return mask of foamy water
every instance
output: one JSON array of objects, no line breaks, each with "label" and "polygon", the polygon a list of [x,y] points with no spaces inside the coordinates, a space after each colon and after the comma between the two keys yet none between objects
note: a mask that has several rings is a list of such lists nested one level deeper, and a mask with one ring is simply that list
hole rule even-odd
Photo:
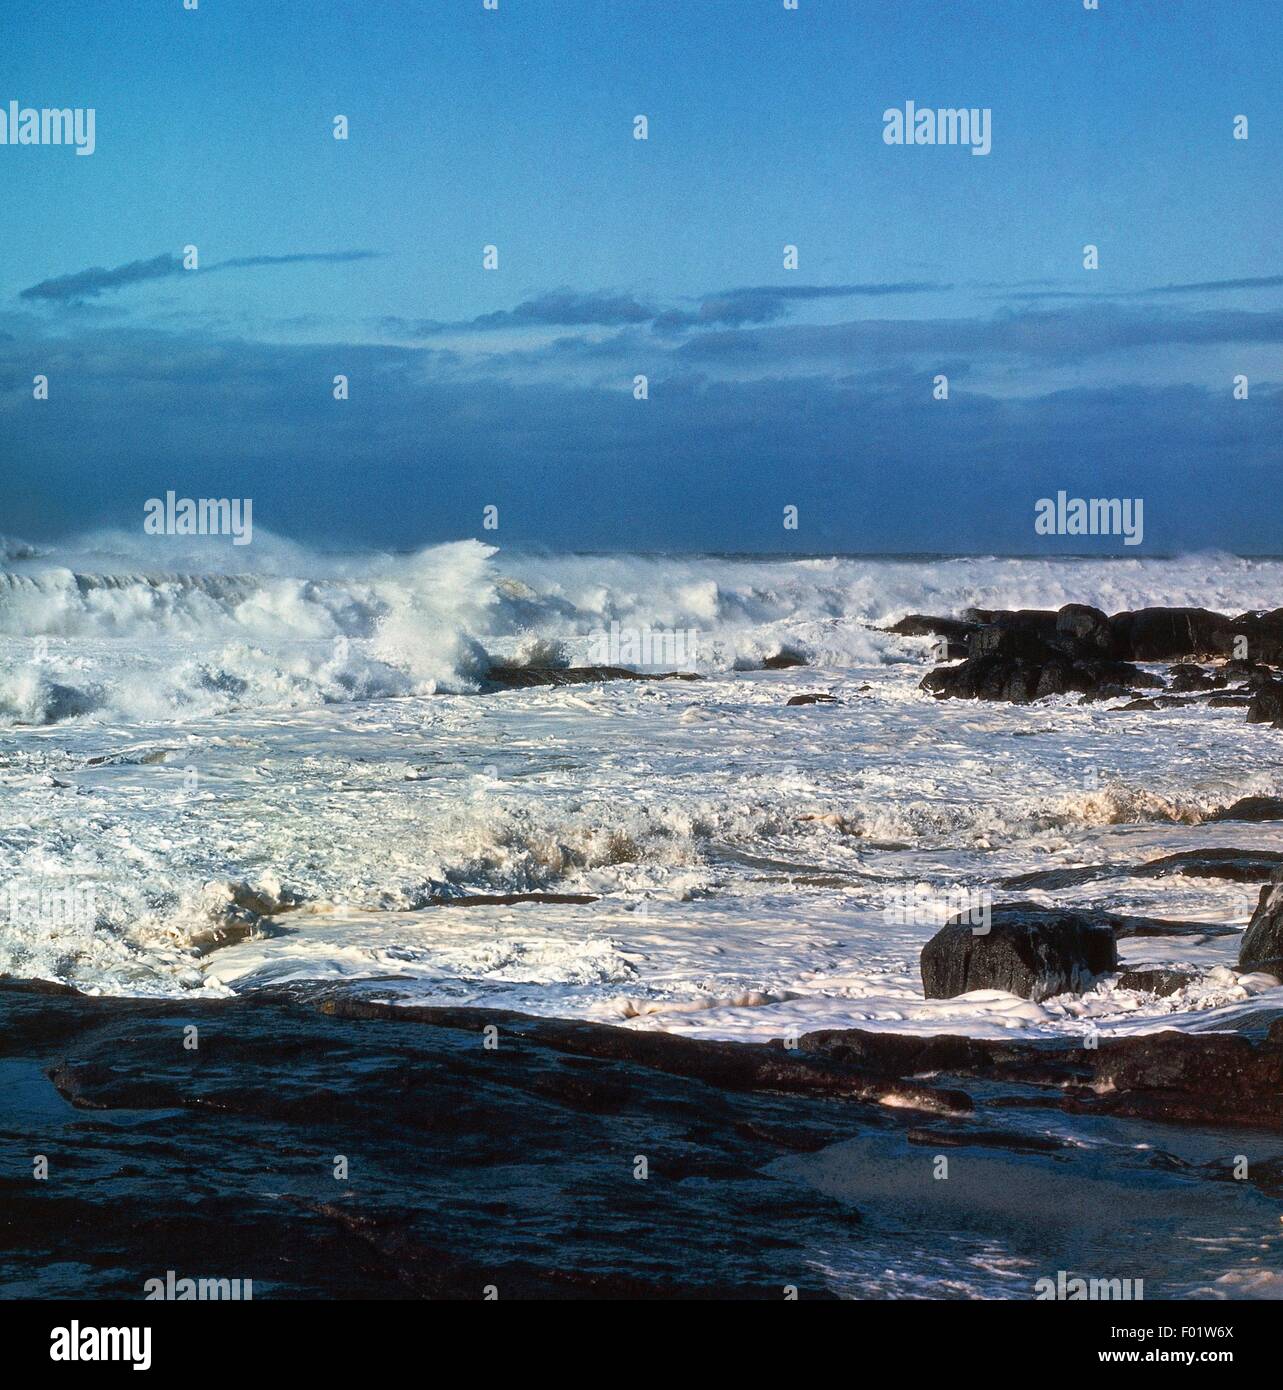
[{"label": "foamy water", "polygon": [[[1232,975],[1236,937],[1124,940],[1124,963],[1197,966],[1200,984],[1163,1001],[1111,987],[1038,1005],[998,994],[923,1001],[916,958],[934,923],[888,921],[887,905],[919,885],[927,896],[990,889],[1006,874],[1073,863],[1138,863],[1166,852],[1218,844],[1283,849],[1283,830],[1201,821],[1238,796],[1283,791],[1276,733],[1244,724],[1242,709],[1188,708],[1134,715],[1063,698],[1025,707],[935,701],[915,688],[930,663],[930,643],[877,630],[911,611],[958,614],[963,608],[1197,604],[1232,612],[1280,605],[1283,563],[1206,555],[1169,560],[835,559],[509,555],[470,541],[409,555],[325,557],[256,536],[251,573],[240,549],[158,552],[134,539],[102,536],[48,552],[13,542],[0,551],[0,969],[114,993],[228,992],[290,980],[367,980],[388,998],[476,1003],[715,1036],[758,1038],[842,1025],[988,1033],[1216,1026],[1274,989],[1270,979]],[[474,694],[491,659],[584,661],[609,624],[696,632],[700,682],[636,683]],[[1041,899],[1243,926],[1256,891],[1216,880],[1117,876]],[[534,891],[596,895],[595,903],[441,907],[456,894]],[[275,914],[265,934],[209,951],[210,928],[247,920],[235,902]],[[813,663],[785,672],[751,669],[782,649]],[[787,708],[790,694],[832,693],[834,705]]]}]

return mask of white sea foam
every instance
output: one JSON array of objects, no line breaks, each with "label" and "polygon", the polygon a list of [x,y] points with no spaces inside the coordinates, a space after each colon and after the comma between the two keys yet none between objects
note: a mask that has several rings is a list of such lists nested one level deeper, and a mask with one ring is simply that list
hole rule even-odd
[{"label": "white sea foam", "polygon": [[[1269,979],[1228,975],[1237,938],[1140,938],[1123,942],[1126,963],[1191,966],[1198,983],[1162,1001],[1108,984],[1084,998],[1031,1004],[1002,994],[925,1002],[916,959],[931,926],[887,926],[888,894],[992,888],[1004,875],[1065,864],[1134,862],[1198,844],[1283,845],[1280,828],[1204,822],[1228,800],[1283,790],[1270,732],[1244,724],[1241,710],[1188,708],[1134,716],[1058,698],[1031,708],[934,701],[917,690],[929,644],[879,630],[903,614],[996,606],[1199,604],[1231,611],[1279,605],[1283,564],[1218,556],[1119,561],[772,559],[510,555],[470,541],[409,555],[321,556],[255,532],[253,574],[234,572],[245,552],[166,550],[162,564],[140,539],[99,536],[64,547],[4,545],[0,620],[0,884],[92,884],[93,911],[60,921],[0,916],[0,969],[110,992],[226,991],[284,979],[367,978],[391,997],[466,1001],[712,1036],[768,1037],[832,1025],[1005,1034],[1203,1025],[1257,1003]],[[491,660],[543,665],[586,660],[593,634],[610,625],[698,630],[701,680],[471,693]],[[1045,899],[1242,926],[1256,892],[1218,880],[1131,878],[1122,873]],[[441,907],[460,894],[554,892],[596,896],[597,902]],[[761,659],[787,648],[807,655],[811,667],[761,672]],[[837,704],[787,708],[787,696],[812,689],[836,695]]]},{"label": "white sea foam", "polygon": [[1057,606],[1066,601],[1091,602],[1110,610],[1153,604],[1201,604],[1233,611],[1273,605],[1282,589],[1283,563],[1207,555],[1168,560],[937,559],[912,562],[847,558],[762,560],[691,557],[504,555],[476,541],[439,546],[411,555],[322,556],[257,532],[251,574],[228,567],[249,562],[212,542],[101,535],[56,550],[6,542],[0,578],[1,639],[0,721],[39,724],[101,713],[159,718],[275,706],[286,708],[474,689],[490,658],[541,663],[587,660],[593,635],[614,623],[637,629],[699,632],[699,669],[713,672],[753,666],[785,649],[825,668],[926,660],[927,642],[896,639],[878,629],[911,611],[957,613],[966,607]]}]

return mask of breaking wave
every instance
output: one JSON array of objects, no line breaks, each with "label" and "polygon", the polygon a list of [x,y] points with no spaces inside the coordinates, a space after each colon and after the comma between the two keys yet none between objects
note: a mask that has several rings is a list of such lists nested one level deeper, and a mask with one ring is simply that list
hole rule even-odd
[{"label": "breaking wave", "polygon": [[38,726],[93,715],[164,720],[241,708],[301,708],[339,702],[475,690],[491,661],[542,663],[590,660],[593,639],[615,622],[633,630],[694,632],[698,659],[685,664],[707,672],[750,668],[786,650],[816,665],[837,670],[925,658],[925,642],[895,638],[879,629],[910,611],[959,612],[965,607],[1051,606],[1078,600],[1113,610],[1148,604],[1200,604],[1235,611],[1277,603],[1283,562],[1204,556],[1165,560],[767,558],[508,554],[473,540],[431,547],[414,554],[322,555],[260,532],[255,537],[253,574],[232,571],[245,557],[215,544],[101,535],[53,549],[0,540],[0,721]]}]

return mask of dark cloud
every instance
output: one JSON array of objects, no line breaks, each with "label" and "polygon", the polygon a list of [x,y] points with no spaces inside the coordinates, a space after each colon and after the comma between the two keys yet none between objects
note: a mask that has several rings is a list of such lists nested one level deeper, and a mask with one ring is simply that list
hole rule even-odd
[{"label": "dark cloud", "polygon": [[19,297],[25,300],[68,302],[99,296],[104,292],[181,273],[182,263],[178,257],[167,253],[150,259],[131,262],[111,269],[97,267],[42,281],[21,291]]},{"label": "dark cloud", "polygon": [[598,327],[629,328],[649,324],[662,333],[680,333],[699,328],[767,324],[782,319],[794,303],[834,299],[920,294],[951,289],[951,285],[922,282],[894,282],[827,286],[795,285],[734,288],[702,296],[696,309],[661,309],[627,293],[600,290],[583,292],[561,287],[524,301],[512,309],[491,312],[466,321],[449,323],[432,320],[406,320],[393,317],[380,321],[386,330],[420,338],[443,332],[478,331],[519,327]]},{"label": "dark cloud", "polygon": [[196,272],[185,271],[181,259],[169,252],[150,259],[131,262],[112,268],[95,267],[40,282],[21,291],[19,297],[24,300],[71,304],[131,285],[185,274],[208,273],[221,270],[311,263],[328,264],[344,263],[375,258],[382,253],[366,250],[343,251],[234,258],[213,264]]},{"label": "dark cloud", "polygon": [[689,338],[676,351],[681,356],[708,363],[827,361],[850,362],[855,354],[989,354],[1064,363],[1112,352],[1171,346],[1205,346],[1224,343],[1283,343],[1283,311],[1211,311],[1175,314],[1100,304],[1085,308],[1005,313],[988,318],[864,320],[827,325],[791,325],[712,332]]},{"label": "dark cloud", "polygon": [[[321,544],[403,546],[479,533],[482,506],[501,508],[501,543],[571,547],[886,550],[1033,551],[1032,502],[1064,486],[1070,493],[1145,497],[1147,549],[1207,545],[1277,550],[1276,518],[1259,501],[1283,465],[1283,440],[1275,427],[1283,391],[1255,383],[1249,402],[1201,385],[1095,387],[1003,398],[957,384],[947,405],[932,400],[930,374],[880,363],[862,376],[827,365],[809,373],[723,380],[682,350],[659,357],[647,402],[633,400],[630,382],[514,381],[475,364],[472,373],[441,370],[441,356],[426,348],[336,343],[297,345],[201,340],[139,329],[103,328],[0,344],[0,407],[9,460],[2,489],[4,530],[33,538],[105,525],[140,526],[142,501],[172,487],[185,495],[252,496],[256,524]],[[30,400],[33,356],[54,383],[56,410]],[[330,386],[336,359],[351,378],[351,400],[334,402]],[[803,530],[785,535],[779,508],[799,505]],[[739,338],[805,331],[781,328]]]},{"label": "dark cloud", "polygon": [[319,264],[341,264],[381,258],[385,253],[364,249],[316,253],[301,253],[234,258],[219,262],[207,267],[209,271],[237,268],[287,265],[312,263]]},{"label": "dark cloud", "polygon": [[712,325],[737,326],[772,323],[784,317],[792,303],[818,300],[919,294],[950,290],[951,285],[928,282],[890,282],[826,286],[804,285],[741,287],[704,296],[696,312],[670,311],[658,317],[655,326],[663,331]]},{"label": "dark cloud", "polygon": [[1185,294],[1210,294],[1283,287],[1283,275],[1166,284],[1125,291],[1045,290],[1011,292],[1004,297],[1014,300],[1029,301],[1058,299],[1063,300],[1122,299]]},{"label": "dark cloud", "polygon": [[655,318],[657,310],[644,305],[630,295],[609,293],[604,291],[578,292],[564,288],[551,291],[520,304],[511,310],[498,311],[477,317],[468,326],[482,329],[534,325],[561,326],[615,326],[645,323]]}]

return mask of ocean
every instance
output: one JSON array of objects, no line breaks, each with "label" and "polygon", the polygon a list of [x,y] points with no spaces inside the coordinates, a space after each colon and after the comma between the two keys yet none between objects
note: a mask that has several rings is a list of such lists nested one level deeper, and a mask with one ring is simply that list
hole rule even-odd
[{"label": "ocean", "polygon": [[[1239,797],[1283,792],[1274,733],[1205,703],[1141,712],[1071,695],[1030,704],[936,700],[918,686],[940,657],[934,638],[897,637],[886,627],[910,613],[961,614],[969,607],[1204,605],[1231,612],[1277,605],[1283,562],[1201,554],[1168,560],[514,554],[469,540],[399,555],[327,556],[260,534],[252,568],[228,549],[169,553],[106,534],[63,549],[7,543],[0,575],[0,973],[93,995],[172,999],[215,1041],[205,1066],[182,1087],[215,1087],[213,1111],[162,1109],[160,1168],[131,1177],[114,1129],[83,1131],[79,1113],[55,1096],[35,1060],[5,1063],[18,1144],[106,1144],[98,1221],[169,1184],[170,1150],[187,1156],[209,1130],[210,1164],[228,1163],[223,1113],[278,1093],[259,1144],[299,1149],[294,1120],[355,1093],[385,1159],[411,1136],[384,1198],[402,1203],[422,1144],[441,1144],[427,1214],[474,1200],[452,1133],[417,1130],[440,1111],[497,1106],[481,1129],[538,1133],[548,1120],[526,1114],[560,1092],[560,1047],[524,1040],[521,1087],[493,1095],[471,1033],[421,1025],[308,1023],[281,999],[352,998],[393,1009],[430,1004],[585,1020],[706,1040],[790,1040],[821,1028],[1084,1041],[1168,1029],[1257,1031],[1283,998],[1266,974],[1233,973],[1257,884],[1130,871],[1166,852],[1223,846],[1283,850],[1283,827],[1210,818]],[[1019,1091],[990,1118],[1001,1134],[939,1129],[911,1111],[785,1097],[686,1095],[662,1070],[633,1069],[630,1106],[651,1105],[673,1131],[656,1160],[739,1173],[746,1143],[771,1242],[712,1247],[671,1269],[661,1253],[603,1236],[574,1256],[601,1277],[730,1286],[797,1282],[840,1297],[1030,1297],[1058,1269],[1143,1276],[1149,1297],[1273,1297],[1278,1286],[1273,1165],[1257,1153],[1262,1136],[1051,1111]],[[1082,993],[1034,1001],[992,990],[926,999],[918,956],[949,912],[1019,898],[1202,924],[1189,934],[1120,937],[1121,967],[1180,966],[1194,977],[1169,996],[1121,987],[1116,973]],[[76,1031],[74,1059],[102,1055],[107,1065],[53,1066],[64,1089],[184,1067],[168,1060],[173,1018],[72,1012],[70,997],[5,997],[21,1029]],[[624,1159],[581,1135],[593,1125],[571,1083],[556,1142],[571,1145],[556,1171],[611,1193],[599,1221],[626,1220],[613,1169]],[[695,680],[596,681],[573,685],[515,685],[512,677],[612,656],[677,656]],[[237,1258],[267,1292],[316,1295],[332,1288],[326,1269]],[[486,1267],[525,1257],[514,1228],[469,1216],[457,1238]],[[690,1224],[727,1201],[725,1186],[677,1183],[664,1221]],[[1056,890],[1005,890],[1002,879],[1036,870],[1105,865],[1108,873]],[[20,1262],[9,1274],[27,1291],[58,1291],[57,1269]],[[1248,1154],[1266,1189],[1218,1180],[1233,1154]],[[107,1105],[172,1105],[150,1080]],[[409,1276],[401,1249],[370,1290],[398,1289]],[[572,1238],[560,1198],[530,1199],[557,1214],[553,1248]],[[686,1132],[709,1105],[734,1106],[718,1124]],[[1126,1255],[1119,1251],[1118,1211],[1139,1222]],[[550,1181],[538,1147],[521,1184]],[[132,1288],[133,1266],[91,1286]],[[63,1252],[57,1223],[31,1237]],[[171,1268],[167,1244],[137,1269]],[[860,1236],[832,1214],[859,1208]]]},{"label": "ocean", "polygon": [[[1241,928],[1255,903],[1256,886],[1196,877],[1135,878],[1126,869],[1165,853],[1224,844],[1283,850],[1283,826],[1206,822],[1237,797],[1283,792],[1277,740],[1232,709],[1189,707],[1137,713],[1068,696],[1020,706],[935,699],[917,687],[938,658],[932,641],[884,631],[903,615],[1001,607],[1201,605],[1227,612],[1278,606],[1283,561],[1205,554],[1168,559],[1012,559],[988,557],[747,557],[512,553],[469,540],[405,554],[327,555],[260,533],[250,551],[158,549],[158,541],[102,534],[65,547],[5,543],[0,559],[0,971],[111,995],[222,996],[298,982],[353,983],[389,1002],[470,1004],[717,1038],[765,1041],[829,1026],[1025,1037],[1219,1027],[1283,995],[1268,977],[1234,975],[1238,933],[1123,939],[1122,965],[1194,967],[1198,982],[1162,998],[1102,983],[1086,994],[1034,1002],[995,992],[926,1001],[917,968],[920,948],[959,902],[1020,898]],[[676,634],[693,681],[631,681],[482,691],[491,665],[580,664],[633,636]],[[1008,875],[1080,864],[1115,865],[1111,876],[1056,892],[1001,890]],[[553,900],[467,903],[468,897],[527,895]],[[762,669],[780,654],[806,665]],[[790,707],[800,693],[834,698]]]}]

